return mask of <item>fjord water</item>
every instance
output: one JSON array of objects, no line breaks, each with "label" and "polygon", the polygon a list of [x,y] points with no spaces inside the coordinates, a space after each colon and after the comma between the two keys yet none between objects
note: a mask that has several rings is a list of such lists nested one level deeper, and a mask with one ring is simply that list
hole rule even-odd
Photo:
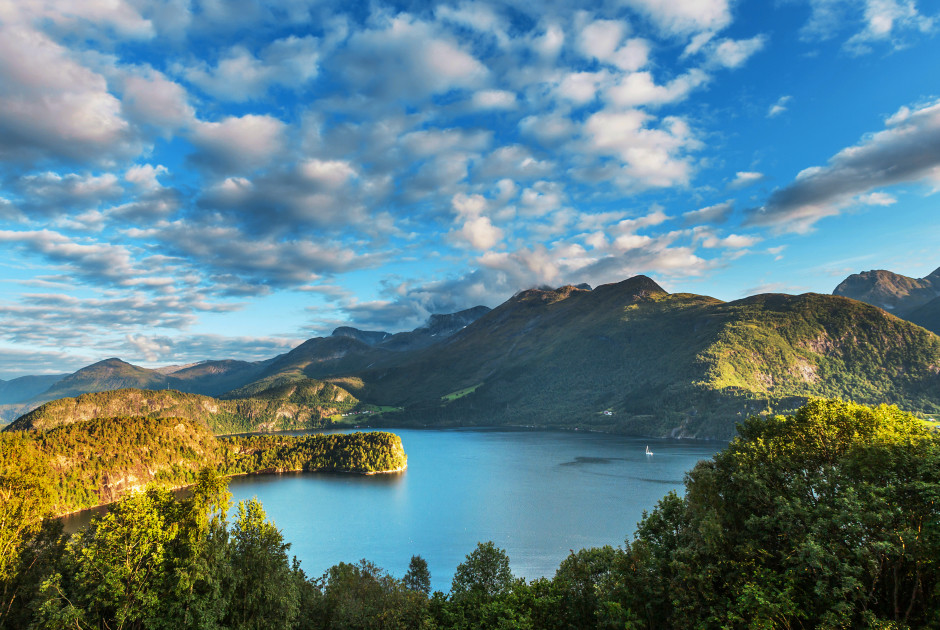
[{"label": "fjord water", "polygon": [[[288,554],[297,556],[308,576],[318,576],[335,563],[368,559],[399,578],[405,574],[411,555],[418,554],[428,561],[434,590],[448,591],[455,568],[480,541],[492,540],[509,554],[514,575],[530,579],[552,575],[570,550],[606,545],[621,545],[634,531],[643,511],[651,509],[670,490],[682,491],[683,476],[697,461],[711,457],[724,443],[642,439],[585,432],[480,430],[397,430],[409,459],[406,473],[367,476],[307,472],[233,478],[229,486],[235,501],[256,497],[292,546]],[[645,455],[647,444],[655,454]]]}]

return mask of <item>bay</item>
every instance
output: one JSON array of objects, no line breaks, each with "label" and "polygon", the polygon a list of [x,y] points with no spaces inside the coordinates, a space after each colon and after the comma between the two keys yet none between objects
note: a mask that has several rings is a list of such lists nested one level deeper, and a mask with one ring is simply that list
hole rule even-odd
[{"label": "bay", "polygon": [[[552,577],[559,564],[572,550],[608,544],[618,546],[631,537],[644,510],[650,510],[670,489],[682,493],[684,475],[700,460],[712,457],[725,443],[675,440],[655,440],[585,432],[522,430],[396,430],[408,455],[408,470],[399,474],[367,476],[315,473],[292,473],[232,478],[229,486],[235,501],[257,497],[288,542],[308,576],[318,576],[334,564],[368,559],[397,577],[403,577],[412,555],[420,555],[428,562],[434,590],[448,591],[455,568],[478,543],[491,540],[508,552],[515,577]],[[654,455],[646,455],[647,444]]]}]

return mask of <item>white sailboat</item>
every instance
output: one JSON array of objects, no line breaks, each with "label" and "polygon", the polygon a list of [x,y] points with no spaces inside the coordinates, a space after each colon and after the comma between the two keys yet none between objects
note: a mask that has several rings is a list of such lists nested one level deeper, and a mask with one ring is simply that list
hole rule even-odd
[{"label": "white sailboat", "polygon": [[650,449],[648,445],[646,447],[646,455],[650,455],[649,456],[653,455],[653,453]]}]

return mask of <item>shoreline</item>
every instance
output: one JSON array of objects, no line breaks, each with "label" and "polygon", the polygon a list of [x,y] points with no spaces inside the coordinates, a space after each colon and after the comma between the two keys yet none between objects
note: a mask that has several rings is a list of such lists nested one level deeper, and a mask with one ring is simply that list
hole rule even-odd
[{"label": "shoreline", "polygon": [[[366,471],[346,469],[319,469],[315,470],[293,469],[266,469],[250,472],[230,473],[222,477],[229,479],[236,477],[255,475],[269,475],[289,473],[308,473],[351,474],[367,476],[385,474],[401,473],[407,471],[407,462],[404,466],[394,469],[375,471]],[[122,499],[109,502],[103,503],[53,515],[49,518],[59,519],[65,518],[91,510],[95,510],[113,505]],[[171,491],[177,491],[192,487],[193,483],[165,487]],[[153,483],[153,480],[143,486],[135,489],[123,496],[126,496],[144,490]]]}]

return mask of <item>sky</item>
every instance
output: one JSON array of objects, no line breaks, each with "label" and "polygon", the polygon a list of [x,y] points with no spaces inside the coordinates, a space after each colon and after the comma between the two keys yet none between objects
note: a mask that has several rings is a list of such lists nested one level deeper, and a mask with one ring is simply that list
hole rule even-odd
[{"label": "sky", "polygon": [[0,0],[0,377],[69,372],[110,356],[148,367],[224,358],[267,359],[340,325],[394,332],[416,328],[432,314],[501,303],[522,289],[584,283],[595,286],[646,273],[666,289],[732,300],[763,292],[829,293],[847,274],[879,268],[921,278],[940,266],[940,70],[940,4],[921,0],[688,0],[369,2],[290,0]]}]

